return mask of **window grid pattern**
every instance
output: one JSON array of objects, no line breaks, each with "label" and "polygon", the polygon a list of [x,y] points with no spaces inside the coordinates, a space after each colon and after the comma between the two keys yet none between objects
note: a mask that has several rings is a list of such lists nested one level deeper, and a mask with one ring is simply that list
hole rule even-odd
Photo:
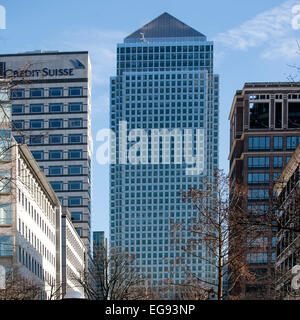
[{"label": "window grid pattern", "polygon": [[[117,76],[111,79],[111,107],[110,118],[111,128],[118,137],[119,121],[128,121],[128,131],[139,128],[148,131],[154,129],[204,129],[207,142],[205,152],[205,173],[212,176],[213,168],[218,167],[218,138],[219,123],[218,116],[219,102],[218,93],[219,81],[218,76],[213,75],[213,47],[210,42],[201,45],[177,45],[133,44],[119,45],[117,59]],[[201,176],[186,176],[186,165],[178,165],[173,162],[174,158],[171,155],[171,163],[167,165],[158,164],[146,165],[111,165],[110,174],[111,178],[110,215],[111,245],[122,248],[129,252],[134,252],[137,258],[136,265],[139,271],[150,274],[154,283],[170,277],[169,269],[175,281],[180,283],[185,278],[184,269],[176,268],[172,262],[179,255],[184,255],[179,246],[173,243],[170,234],[170,218],[177,222],[183,219],[188,223],[197,214],[190,205],[182,201],[180,191],[192,186],[198,188],[203,186]],[[216,271],[213,266],[203,263],[199,260],[187,256],[186,264],[200,275],[211,281],[216,279]],[[151,160],[151,145],[149,140],[148,156]],[[116,146],[116,159],[118,164],[118,146]],[[204,248],[199,248],[199,253],[204,253]],[[190,143],[195,146],[195,140]],[[170,148],[174,149],[174,142]]]}]

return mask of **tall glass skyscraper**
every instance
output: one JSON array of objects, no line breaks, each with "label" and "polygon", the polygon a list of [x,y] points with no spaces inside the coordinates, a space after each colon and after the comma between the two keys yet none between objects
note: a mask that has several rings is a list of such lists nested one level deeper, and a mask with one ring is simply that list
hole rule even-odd
[{"label": "tall glass skyscraper", "polygon": [[[111,129],[115,135],[111,141],[110,196],[110,242],[111,246],[136,255],[136,266],[141,274],[149,276],[153,285],[158,285],[170,277],[174,283],[181,283],[185,280],[187,267],[203,279],[216,280],[216,270],[211,266],[182,252],[180,244],[173,240],[171,229],[173,222],[188,224],[197,213],[190,204],[183,202],[181,191],[188,191],[189,187],[203,188],[203,175],[212,177],[214,168],[218,168],[219,97],[219,79],[213,70],[213,43],[207,40],[206,36],[183,23],[166,12],[140,29],[125,38],[124,43],[117,45],[117,75],[111,78]],[[175,263],[176,257],[185,258],[184,265]],[[205,248],[199,247],[197,252],[206,255]],[[190,235],[184,232],[181,241],[185,241]]]}]

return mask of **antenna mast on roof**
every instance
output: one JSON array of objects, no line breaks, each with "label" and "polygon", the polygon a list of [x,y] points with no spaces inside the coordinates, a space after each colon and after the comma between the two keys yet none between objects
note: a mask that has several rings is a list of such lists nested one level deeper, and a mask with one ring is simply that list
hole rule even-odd
[{"label": "antenna mast on roof", "polygon": [[141,35],[141,42],[146,43],[147,42],[145,38],[144,33],[140,33]]}]

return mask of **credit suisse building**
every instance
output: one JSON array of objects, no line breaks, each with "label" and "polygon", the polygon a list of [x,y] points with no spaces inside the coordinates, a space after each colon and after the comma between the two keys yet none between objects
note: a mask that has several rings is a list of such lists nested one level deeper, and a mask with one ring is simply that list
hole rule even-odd
[{"label": "credit suisse building", "polygon": [[34,157],[55,191],[62,205],[69,208],[74,226],[90,253],[91,207],[91,166],[92,146],[91,123],[91,70],[88,52],[48,52],[36,51],[27,53],[0,55],[0,76],[8,78],[15,84],[11,91],[13,130],[14,136],[18,143],[28,145]]}]

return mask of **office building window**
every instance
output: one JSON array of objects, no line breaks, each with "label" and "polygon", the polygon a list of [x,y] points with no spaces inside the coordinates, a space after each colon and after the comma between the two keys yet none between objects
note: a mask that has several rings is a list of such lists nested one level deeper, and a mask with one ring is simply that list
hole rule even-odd
[{"label": "office building window", "polygon": [[63,190],[63,182],[61,181],[50,181],[50,184],[54,191],[59,191]]},{"label": "office building window", "polygon": [[281,129],[282,127],[283,122],[282,117],[283,114],[282,109],[282,103],[280,102],[276,102],[275,107],[275,128],[277,129]]},{"label": "office building window", "polygon": [[83,232],[82,229],[83,228],[77,227],[75,229],[79,236],[82,237]]},{"label": "office building window", "polygon": [[0,129],[0,138],[3,140],[10,140],[11,136],[11,130],[6,130]]},{"label": "office building window", "polygon": [[11,184],[11,171],[9,170],[0,170],[0,192],[2,193],[6,193],[10,192]]},{"label": "office building window", "polygon": [[274,150],[279,151],[283,150],[283,137],[274,137]]},{"label": "office building window", "polygon": [[274,157],[273,160],[273,167],[276,168],[282,168],[283,164],[283,158],[281,157]]},{"label": "office building window", "polygon": [[12,214],[11,203],[0,203],[0,225],[10,225],[12,222]]},{"label": "office building window", "polygon": [[266,253],[251,253],[247,254],[247,262],[251,264],[266,264],[268,261],[268,254]]},{"label": "office building window", "polygon": [[69,166],[68,169],[68,174],[71,175],[78,175],[82,174],[82,166],[80,165],[72,165],[74,166]]},{"label": "office building window", "polygon": [[81,118],[77,118],[75,119],[69,119],[69,128],[81,128],[83,123],[83,120]]},{"label": "office building window", "polygon": [[78,112],[82,112],[82,103],[69,103],[69,112],[75,113]]},{"label": "office building window", "polygon": [[80,196],[76,197],[69,197],[68,200],[68,204],[70,207],[74,206],[72,207],[77,206],[81,206],[82,204],[82,197]]},{"label": "office building window", "polygon": [[30,97],[33,98],[43,97],[44,95],[44,89],[42,88],[34,88],[30,89]]},{"label": "office building window", "polygon": [[10,149],[11,143],[11,131],[9,130],[0,130],[0,159],[5,160],[11,160],[11,147]]},{"label": "office building window", "polygon": [[288,105],[288,128],[295,128],[299,129],[300,127],[300,102],[289,102]]},{"label": "office building window", "polygon": [[262,215],[268,213],[269,211],[269,206],[267,205],[249,205],[248,204],[247,209],[251,214],[260,215]]},{"label": "office building window", "polygon": [[71,219],[74,221],[82,221],[82,216],[83,216],[82,212],[71,212]]},{"label": "office building window", "polygon": [[31,135],[30,138],[30,144],[33,145],[37,145],[44,144],[44,137],[41,135]]},{"label": "office building window", "polygon": [[296,149],[298,145],[300,142],[300,135],[299,137],[295,136],[293,137],[287,137],[287,150],[291,151]]},{"label": "office building window", "polygon": [[34,158],[36,159],[34,160],[43,160],[44,158],[44,152],[42,151],[31,151],[31,154],[32,152]]},{"label": "office building window", "polygon": [[11,171],[9,170],[0,170],[0,193],[9,193],[11,189]]},{"label": "office building window", "polygon": [[19,136],[14,136],[15,139],[18,144],[24,144],[25,143],[25,139],[24,136],[17,135]]},{"label": "office building window", "polygon": [[250,103],[250,128],[253,129],[264,129],[269,128],[269,103]]},{"label": "office building window", "polygon": [[71,97],[78,96],[82,96],[82,91],[83,93],[82,87],[73,87],[69,88],[69,96],[73,96]]},{"label": "office building window", "polygon": [[274,263],[276,262],[277,257],[277,253],[276,252],[272,252],[271,257],[271,262]]},{"label": "office building window", "polygon": [[13,249],[12,236],[7,236],[1,235],[0,238],[0,256],[12,256],[13,252]]},{"label": "office building window", "polygon": [[248,190],[248,201],[267,201],[269,198],[269,190],[267,189],[250,189],[252,190]]},{"label": "office building window", "polygon": [[24,120],[13,120],[12,123],[13,130],[18,130],[23,129],[25,128],[25,124]]},{"label": "office building window", "polygon": [[20,114],[24,114],[25,110],[25,109],[24,105],[12,105],[12,114],[15,115]]},{"label": "office building window", "polygon": [[44,111],[44,105],[42,104],[31,104],[30,107],[30,113],[43,113]]},{"label": "office building window", "polygon": [[249,151],[269,151],[270,149],[270,137],[249,137],[248,140],[248,147]]},{"label": "office building window", "polygon": [[68,142],[71,144],[82,143],[82,134],[70,134],[68,137]]},{"label": "office building window", "polygon": [[50,150],[49,153],[49,160],[59,160],[63,159],[63,151],[61,150]]},{"label": "office building window", "polygon": [[68,189],[69,191],[82,190],[82,181],[69,181],[68,184]]},{"label": "office building window", "polygon": [[269,173],[249,173],[248,176],[248,184],[251,185],[268,184],[269,184],[270,180]]},{"label": "office building window", "polygon": [[56,104],[49,104],[49,112],[52,113],[62,113],[63,111],[63,104],[59,103],[54,103]]},{"label": "office building window", "polygon": [[63,135],[49,135],[49,144],[63,144]]},{"label": "office building window", "polygon": [[248,169],[268,169],[270,166],[270,157],[249,157],[248,160]]},{"label": "office building window", "polygon": [[49,169],[49,175],[63,175],[63,167],[61,166],[50,166]]},{"label": "office building window", "polygon": [[23,89],[12,89],[11,92],[11,99],[20,99],[25,97],[25,90]]},{"label": "office building window", "polygon": [[50,119],[49,122],[49,128],[63,128],[63,119]]},{"label": "office building window", "polygon": [[273,173],[273,182],[278,182],[276,181],[280,178],[281,174],[280,172],[277,172]]},{"label": "office building window", "polygon": [[63,95],[63,88],[50,88],[49,91],[49,97],[62,97]]},{"label": "office building window", "polygon": [[12,109],[10,105],[3,104],[1,105],[0,114],[0,123],[2,123],[3,124],[4,122],[9,123],[11,122],[11,119]]},{"label": "office building window", "polygon": [[263,248],[267,247],[268,243],[268,237],[261,237],[253,238],[249,237],[247,240],[247,242],[250,248]]},{"label": "office building window", "polygon": [[69,150],[68,153],[68,158],[71,159],[81,159],[82,157],[82,150]]},{"label": "office building window", "polygon": [[63,196],[59,196],[58,198],[61,204],[64,205],[64,197]]},{"label": "office building window", "polygon": [[30,120],[30,128],[33,129],[40,129],[44,128],[44,121],[42,120]]}]

